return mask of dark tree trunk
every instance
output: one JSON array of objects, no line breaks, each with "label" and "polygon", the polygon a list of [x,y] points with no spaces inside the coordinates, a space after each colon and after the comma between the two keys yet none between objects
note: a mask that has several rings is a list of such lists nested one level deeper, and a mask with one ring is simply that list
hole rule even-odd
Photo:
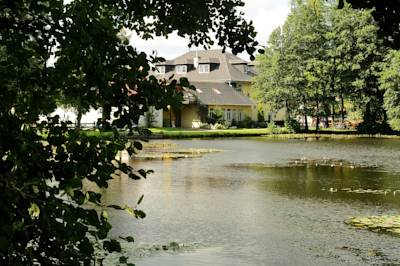
[{"label": "dark tree trunk", "polygon": [[324,124],[325,128],[328,128],[329,126],[329,115],[327,112],[325,115],[325,123]]},{"label": "dark tree trunk", "polygon": [[111,111],[111,106],[109,105],[104,105],[102,108],[101,129],[106,130],[110,129],[110,124],[109,126],[108,120],[110,119]]},{"label": "dark tree trunk", "polygon": [[75,130],[78,131],[81,129],[82,112],[81,108],[78,107],[77,110],[77,114],[76,125]]},{"label": "dark tree trunk", "polygon": [[307,134],[308,130],[308,125],[307,116],[305,113],[304,117],[305,121],[305,131]]},{"label": "dark tree trunk", "polygon": [[316,107],[316,131],[318,134],[319,130],[320,117],[319,110],[319,102],[317,99],[316,105],[317,109]]},{"label": "dark tree trunk", "polygon": [[336,58],[334,58],[333,61],[333,70],[331,76],[331,91],[333,99],[332,104],[332,112],[331,116],[332,120],[332,127],[334,127],[335,121],[335,96],[334,98],[335,92],[335,86],[336,68]]},{"label": "dark tree trunk", "polygon": [[342,92],[340,95],[340,100],[341,104],[340,102],[341,107],[340,108],[341,118],[341,122],[344,127],[345,122],[344,119],[345,121],[344,110],[344,100]]},{"label": "dark tree trunk", "polygon": [[291,114],[290,113],[288,101],[285,101],[286,113],[287,119],[290,120],[291,118]]}]

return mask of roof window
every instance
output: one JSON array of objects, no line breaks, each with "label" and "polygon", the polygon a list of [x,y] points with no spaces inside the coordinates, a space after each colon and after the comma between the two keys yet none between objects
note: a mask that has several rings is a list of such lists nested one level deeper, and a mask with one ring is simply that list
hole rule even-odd
[{"label": "roof window", "polygon": [[199,73],[209,73],[210,71],[210,64],[199,64],[198,67]]},{"label": "roof window", "polygon": [[187,73],[187,65],[177,65],[175,69],[176,69],[176,73],[179,74],[183,74]]}]

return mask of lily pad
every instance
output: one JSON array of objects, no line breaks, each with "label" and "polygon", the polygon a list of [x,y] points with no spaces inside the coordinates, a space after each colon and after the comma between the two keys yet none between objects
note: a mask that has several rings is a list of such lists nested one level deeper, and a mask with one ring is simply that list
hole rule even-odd
[{"label": "lily pad", "polygon": [[385,215],[383,216],[363,216],[353,217],[347,220],[346,223],[355,227],[360,228],[367,229],[374,232],[391,234],[395,236],[400,236],[400,215],[396,216],[389,216]]}]

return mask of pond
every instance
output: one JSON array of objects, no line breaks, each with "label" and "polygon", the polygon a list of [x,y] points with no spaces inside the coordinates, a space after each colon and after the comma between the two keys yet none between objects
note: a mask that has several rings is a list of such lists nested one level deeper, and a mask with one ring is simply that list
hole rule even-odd
[{"label": "pond", "polygon": [[[241,138],[239,139],[187,140],[151,141],[172,143],[182,148],[218,149],[223,151],[192,158],[157,160],[141,160],[132,162],[136,168],[152,169],[156,172],[146,180],[134,181],[124,177],[114,180],[102,199],[110,204],[135,205],[139,197],[144,193],[144,199],[140,206],[148,216],[143,220],[136,220],[122,212],[112,212],[110,216],[113,227],[111,236],[134,235],[136,244],[125,247],[125,252],[136,265],[362,265],[370,264],[383,265],[400,265],[400,237],[355,228],[344,223],[349,217],[367,215],[398,215],[400,211],[400,140],[368,139],[334,140],[274,140],[265,138]],[[174,251],[157,248],[175,242],[183,246]]]}]

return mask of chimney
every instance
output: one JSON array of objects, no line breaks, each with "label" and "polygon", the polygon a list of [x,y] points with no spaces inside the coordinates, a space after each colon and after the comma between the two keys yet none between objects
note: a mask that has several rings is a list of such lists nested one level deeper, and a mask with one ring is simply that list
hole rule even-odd
[{"label": "chimney", "polygon": [[196,50],[196,54],[193,60],[194,68],[195,66],[196,70],[199,64],[199,58],[197,48]]}]

